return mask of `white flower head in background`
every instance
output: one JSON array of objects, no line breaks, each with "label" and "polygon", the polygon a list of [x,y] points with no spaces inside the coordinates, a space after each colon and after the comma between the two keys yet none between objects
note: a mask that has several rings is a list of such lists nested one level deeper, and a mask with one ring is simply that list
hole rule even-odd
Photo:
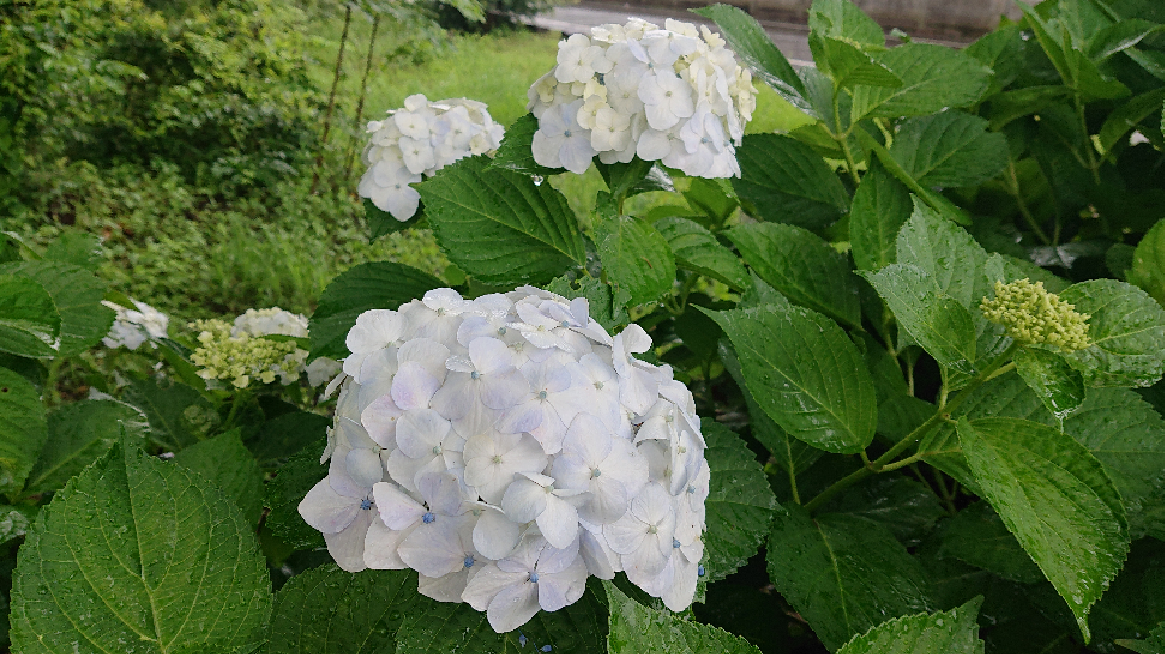
[{"label": "white flower head in background", "polygon": [[368,122],[367,131],[371,137],[363,155],[368,168],[359,183],[358,193],[402,223],[409,220],[418,210],[420,194],[410,185],[465,157],[483,154],[497,150],[505,129],[492,119],[485,104],[462,98],[431,102],[422,94],[407,97],[403,108],[390,110],[388,120]]},{"label": "white flower head in background", "polygon": [[[651,337],[636,324],[613,336],[590,316],[586,299],[569,300],[529,286],[468,301],[451,289],[436,289],[394,311],[375,309],[360,315],[348,335],[342,388],[322,463],[330,460],[329,473],[298,507],[308,523],[324,533],[334,559],[346,570],[411,568],[419,571],[419,592],[438,601],[465,602],[484,612],[497,632],[516,630],[540,610],[555,611],[580,599],[589,575],[610,579],[619,571],[676,612],[693,601],[703,547],[704,501],[708,494],[708,469],[692,396],[667,365],[656,366],[633,356],[651,349]],[[572,76],[596,68],[596,52],[578,46]]]},{"label": "white flower head in background", "polygon": [[537,164],[583,174],[596,153],[604,164],[627,163],[636,155],[646,161],[658,161],[692,176],[712,178],[740,176],[734,148],[741,143],[745,123],[752,118],[757,96],[750,72],[738,65],[732,52],[725,48],[725,41],[709,30],[668,18],[664,28],[634,18],[625,25],[603,25],[592,29],[590,37],[578,33],[559,43],[558,65],[530,87],[528,108],[540,121],[531,149]]},{"label": "white flower head in background", "polygon": [[102,304],[115,311],[115,319],[107,336],[103,338],[103,344],[110,348],[125,347],[130,350],[136,350],[144,343],[150,340],[151,346],[156,347],[152,340],[168,337],[169,317],[143,302],[131,300],[137,310],[130,309],[109,301],[102,301]]},{"label": "white flower head in background", "polygon": [[[264,383],[274,383],[277,379],[284,385],[289,385],[299,380],[304,371],[308,352],[300,348],[292,338],[308,338],[308,319],[304,316],[273,307],[264,309],[249,309],[231,323],[217,319],[196,321],[189,326],[196,330],[199,346],[191,355],[191,362],[197,367],[199,376],[209,381],[229,381],[235,388],[245,388],[254,380]],[[339,370],[335,361],[331,367],[325,362],[316,367],[315,374],[317,380],[329,372],[332,376]],[[289,337],[285,339],[272,339],[267,336]]]}]

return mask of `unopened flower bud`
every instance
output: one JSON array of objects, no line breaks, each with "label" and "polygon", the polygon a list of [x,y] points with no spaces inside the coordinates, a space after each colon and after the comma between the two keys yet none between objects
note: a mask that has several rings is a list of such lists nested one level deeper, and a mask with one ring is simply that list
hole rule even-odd
[{"label": "unopened flower bud", "polygon": [[984,297],[979,305],[985,317],[990,321],[1004,326],[1009,336],[1024,343],[1055,345],[1068,352],[1089,347],[1087,320],[1091,315],[1076,312],[1075,307],[1044,289],[1042,282],[1033,283],[1026,278],[1007,284],[996,282],[994,286],[995,297],[992,301]]}]

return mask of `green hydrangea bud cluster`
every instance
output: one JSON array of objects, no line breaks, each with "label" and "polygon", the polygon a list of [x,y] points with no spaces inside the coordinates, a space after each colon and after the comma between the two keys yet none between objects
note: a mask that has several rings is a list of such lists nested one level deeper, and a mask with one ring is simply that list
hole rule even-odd
[{"label": "green hydrangea bud cluster", "polygon": [[300,378],[308,352],[298,348],[294,341],[278,341],[256,336],[248,331],[235,329],[232,336],[232,324],[221,320],[198,320],[189,326],[199,332],[198,339],[200,345],[191,356],[191,361],[200,369],[198,373],[203,379],[230,381],[236,388],[246,388],[254,378],[263,383],[272,383],[279,377],[285,386]]},{"label": "green hydrangea bud cluster", "polygon": [[989,301],[985,296],[981,301],[980,307],[986,319],[1004,326],[1009,336],[1024,343],[1055,345],[1066,351],[1083,349],[1090,346],[1087,321],[1091,315],[1075,312],[1075,306],[1060,299],[1056,294],[1050,293],[1044,288],[1042,282],[1033,283],[1026,278],[1007,284],[996,282],[994,286],[995,298]]}]

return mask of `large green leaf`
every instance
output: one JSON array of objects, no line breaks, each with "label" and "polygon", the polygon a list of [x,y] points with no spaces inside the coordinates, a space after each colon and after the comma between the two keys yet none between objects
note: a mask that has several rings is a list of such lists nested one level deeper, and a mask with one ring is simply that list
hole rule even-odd
[{"label": "large green leaf", "polygon": [[859,327],[861,323],[857,279],[853,274],[848,257],[835,251],[831,245],[815,234],[797,226],[778,223],[752,223],[733,227],[728,234],[743,258],[758,276],[794,303],[814,309],[851,326]]},{"label": "large green leaf", "polygon": [[864,634],[856,637],[839,650],[840,654],[983,654],[985,644],[978,637],[979,627],[976,621],[982,599],[974,599],[957,608],[932,614],[923,614],[904,616],[883,623]]},{"label": "large green leaf", "polygon": [[702,422],[702,431],[707,444],[705,455],[710,471],[710,494],[705,502],[706,516],[706,528],[702,538],[706,548],[703,562],[706,573],[705,580],[709,582],[724,578],[745,564],[748,558],[754,555],[768,533],[772,512],[776,505],[776,500],[769,486],[763,469],[745,443],[726,427],[706,417]]},{"label": "large green leaf", "polygon": [[721,281],[729,285],[733,290],[744,291],[751,287],[751,280],[746,269],[737,256],[717,241],[715,236],[700,224],[685,218],[675,216],[658,219],[654,225],[667,242],[670,249],[674,255],[677,266]]},{"label": "large green leaf", "polygon": [[850,240],[855,264],[858,269],[874,271],[896,262],[896,241],[899,230],[912,214],[913,205],[908,189],[888,172],[878,158],[872,158],[869,163],[869,169],[854,195],[849,215]]},{"label": "large green leaf", "polygon": [[0,350],[24,357],[50,357],[58,355],[54,347],[60,331],[61,319],[50,294],[35,280],[24,276],[4,275],[0,277]]},{"label": "large green leaf", "polygon": [[881,49],[885,44],[885,38],[881,27],[855,4],[849,0],[814,0],[810,6],[808,24],[811,31],[822,35],[847,39],[865,48],[876,50]]},{"label": "large green leaf", "polygon": [[1134,542],[1120,574],[1114,579],[1093,609],[1090,618],[1094,639],[1093,649],[1098,651],[1111,650],[1110,643],[1118,638],[1143,638],[1148,636],[1160,622],[1165,621],[1165,604],[1162,600],[1161,590],[1165,587],[1165,542],[1148,537]]},{"label": "large green leaf", "polygon": [[917,546],[923,537],[933,529],[936,521],[946,513],[934,492],[924,484],[906,477],[881,475],[872,477],[846,490],[822,508],[826,513],[853,516],[876,522],[884,527],[906,546]]},{"label": "large green leaf", "polygon": [[304,521],[297,507],[312,487],[328,474],[328,466],[319,462],[326,443],[322,440],[301,450],[280,467],[274,479],[266,484],[264,500],[264,505],[270,509],[264,524],[277,536],[292,548],[321,548],[325,546],[323,535]]},{"label": "large green leaf", "polygon": [[[363,202],[365,213],[365,219],[369,228],[369,240],[373,241],[381,236],[411,228],[417,227],[421,225],[423,218],[418,218],[415,214],[405,221],[400,221],[390,213],[379,208],[368,198],[364,198]],[[417,211],[423,216],[423,207]]]},{"label": "large green leaf", "polygon": [[12,631],[13,650],[27,653],[125,652],[131,648],[138,653],[252,652],[259,646],[271,609],[270,577],[253,530],[236,506],[223,498],[201,477],[181,467],[144,454],[141,450],[115,445],[108,454],[71,481],[41,513],[21,549],[13,582]]},{"label": "large green leaf", "polygon": [[44,406],[36,388],[15,371],[0,367],[0,416],[4,416],[0,423],[0,492],[11,495],[20,491],[35,463],[47,436],[47,426]]},{"label": "large green leaf", "polygon": [[825,453],[806,442],[792,437],[773,421],[771,417],[761,409],[747,387],[739,361],[729,341],[722,339],[718,342],[717,353],[722,363],[740,388],[744,396],[749,415],[751,435],[773,454],[773,459],[785,472],[795,476],[807,469]]},{"label": "large green leaf", "polygon": [[1092,606],[1123,565],[1130,541],[1125,512],[1118,492],[1099,462],[1086,447],[1069,436],[1042,424],[1010,418],[983,418],[972,422],[962,417],[958,423],[958,436],[965,457],[985,497],[1067,603],[1087,641],[1090,634],[1086,618]]},{"label": "large green leaf", "polygon": [[1165,218],[1152,227],[1138,245],[1134,253],[1132,265],[1127,274],[1127,281],[1143,289],[1160,304],[1165,306]]},{"label": "large green leaf", "polygon": [[557,278],[547,285],[546,290],[569,299],[583,297],[588,300],[590,318],[600,323],[604,328],[613,333],[619,330],[631,321],[625,307],[614,302],[614,294],[609,284],[597,278],[586,275],[579,275],[574,280],[564,277]]},{"label": "large green leaf", "polygon": [[235,429],[210,439],[200,442],[177,453],[174,462],[198,473],[215,484],[224,492],[224,496],[240,508],[247,522],[252,525],[257,525],[263,506],[263,495],[264,491],[263,474],[251,453],[242,443],[239,430]]},{"label": "large green leaf", "polygon": [[332,562],[296,575],[275,594],[267,650],[273,654],[390,654],[396,651],[397,631],[410,612],[429,608],[434,603],[417,593],[417,574],[410,570],[367,570],[354,574],[343,571]]},{"label": "large green leaf", "polygon": [[986,295],[991,287],[984,273],[988,256],[986,252],[968,232],[941,216],[932,209],[916,199],[911,216],[899,232],[896,243],[897,263],[914,265],[923,270],[935,280],[941,292],[956,299],[964,307],[977,310],[980,299]]},{"label": "large green leaf", "polygon": [[835,322],[811,310],[790,306],[769,305],[718,313],[706,312],[724,329],[740,358],[743,374],[750,391],[762,409],[789,434],[827,451],[859,452],[872,441],[877,422],[876,392],[868,371],[855,345]]},{"label": "large green leaf", "polygon": [[590,579],[583,597],[579,601],[555,612],[540,611],[528,622],[516,630],[503,634],[495,633],[487,621],[486,613],[476,611],[466,603],[430,603],[422,606],[426,610],[412,610],[397,633],[396,654],[446,654],[452,652],[463,654],[518,654],[522,652],[576,652],[580,654],[604,654],[607,631],[607,609],[602,600],[602,587],[597,579]]},{"label": "large green leaf", "polygon": [[971,565],[988,570],[1004,578],[1022,583],[1037,583],[1044,579],[1043,573],[1005,525],[988,502],[979,501],[960,511],[947,525],[942,535],[943,541],[942,548],[944,553],[951,555]]},{"label": "large green leaf", "polygon": [[61,320],[59,334],[60,342],[56,355],[67,356],[81,352],[98,343],[108,332],[114,318],[114,312],[101,304],[107,289],[107,284],[80,266],[45,259],[43,260],[12,262],[0,266],[0,277],[11,275],[28,277],[42,286],[51,297]]},{"label": "large green leaf", "polygon": [[112,400],[83,400],[60,408],[48,415],[48,437],[28,478],[26,494],[35,494],[58,490],[64,487],[67,481],[105,453],[115,444],[125,439],[131,446],[142,447],[149,430],[149,425],[144,415],[132,406]]},{"label": "large green leaf", "polygon": [[784,55],[769,38],[764,29],[756,20],[739,8],[723,3],[691,10],[695,13],[714,21],[731,49],[745,66],[788,101],[804,111],[807,107],[804,85]]},{"label": "large green leaf", "polygon": [[1137,129],[1138,123],[1148,117],[1157,114],[1165,100],[1165,88],[1158,88],[1133,98],[1119,106],[1109,114],[1101,128],[1099,135],[1101,152],[1107,153],[1112,151],[1115,145],[1131,131]]},{"label": "large green leaf", "polygon": [[889,152],[905,171],[925,187],[947,187],[976,186],[997,176],[1006,168],[1008,161],[1008,147],[1004,134],[987,132],[987,120],[958,111],[946,111],[936,114],[908,119],[902,123]]},{"label": "large green leaf", "polygon": [[654,227],[643,221],[625,216],[605,218],[595,227],[594,236],[602,265],[609,281],[616,290],[616,303],[621,295],[629,305],[637,305],[657,300],[671,291],[675,278],[675,260],[666,240]]},{"label": "large green leaf", "polygon": [[75,265],[94,272],[97,271],[103,258],[101,240],[97,235],[78,231],[69,231],[61,234],[45,248],[42,258]]},{"label": "large green leaf", "polygon": [[356,265],[333,279],[323,291],[318,307],[311,317],[309,327],[312,344],[311,357],[327,356],[341,360],[349,354],[345,341],[348,333],[360,314],[371,309],[395,309],[408,301],[421,298],[426,291],[444,286],[441,280],[412,267],[385,261]]},{"label": "large green leaf", "polygon": [[875,273],[864,272],[865,277],[885,301],[900,325],[919,344],[942,365],[954,368],[968,374],[973,373],[976,359],[976,334],[974,319],[968,309],[956,299],[942,292],[936,279],[918,266],[898,263],[886,266]]},{"label": "large green leaf", "polygon": [[1139,654],[1165,654],[1165,621],[1155,627],[1146,639],[1140,640],[1118,639],[1116,643]]},{"label": "large green leaf", "polygon": [[718,654],[759,654],[760,650],[743,639],[717,627],[679,618],[669,613],[646,607],[627,596],[611,582],[604,582],[609,610],[608,651],[612,654],[701,654],[714,652]]},{"label": "large green leaf", "polygon": [[866,52],[849,40],[842,38],[826,37],[810,33],[809,44],[814,60],[820,70],[832,79],[835,89],[851,89],[860,85],[894,89],[902,86],[902,80],[884,65],[876,61]]},{"label": "large green leaf", "polygon": [[159,386],[151,377],[134,381],[125,391],[123,399],[143,412],[147,417],[150,426],[149,435],[150,440],[168,451],[176,452],[199,441],[212,420],[218,419],[209,402],[191,387],[178,383],[165,387]]},{"label": "large green leaf", "polygon": [[812,519],[802,507],[793,505],[778,509],[767,547],[768,573],[776,588],[807,621],[827,648],[834,652],[853,637],[890,618],[929,610],[925,578],[919,565],[884,527],[866,519],[842,514],[821,514]]},{"label": "large green leaf", "polygon": [[970,55],[962,51],[939,45],[912,42],[900,45],[877,56],[875,60],[902,79],[902,85],[898,88],[857,86],[853,92],[852,121],[866,116],[893,117],[931,114],[952,107],[965,107],[977,102],[988,88],[992,71]]},{"label": "large green leaf", "polygon": [[264,423],[256,437],[246,443],[261,467],[265,469],[275,469],[287,461],[293,455],[307,446],[315,443],[325,436],[327,427],[332,423],[328,417],[304,411],[292,411],[269,420]]},{"label": "large green leaf", "polygon": [[488,168],[491,159],[483,155],[464,159],[443,169],[441,173],[417,185],[425,204],[427,216],[437,238],[451,261],[466,273],[487,283],[508,286],[546,283],[573,265],[583,263],[585,256],[583,240],[575,215],[564,197],[548,184],[537,184],[525,174]]},{"label": "large green leaf", "polygon": [[752,205],[751,210],[766,221],[789,223],[812,229],[821,228],[835,222],[848,207],[850,200],[844,186],[822,157],[809,146],[790,137],[773,134],[752,134],[745,137],[736,154],[741,167],[741,178],[733,178],[733,185],[741,200]]},{"label": "large green leaf", "polygon": [[1060,353],[1047,349],[1025,347],[1016,352],[1014,360],[1018,374],[1040,398],[1048,410],[1054,414],[1065,415],[1078,407],[1085,400],[1085,387],[1083,377],[1080,372],[1072,368],[1067,361]]},{"label": "large green leaf", "polygon": [[1077,312],[1091,315],[1088,320],[1090,347],[1069,354],[1069,361],[1084,374],[1085,381],[1093,385],[1120,386],[1147,386],[1160,379],[1165,368],[1165,310],[1143,290],[1129,284],[1110,279],[1096,279],[1072,285],[1060,294],[1061,299],[1074,305]]}]

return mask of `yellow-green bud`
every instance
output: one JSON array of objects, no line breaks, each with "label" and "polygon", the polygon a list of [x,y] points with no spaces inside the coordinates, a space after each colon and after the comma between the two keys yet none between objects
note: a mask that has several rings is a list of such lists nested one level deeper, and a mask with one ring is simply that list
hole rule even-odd
[{"label": "yellow-green bud", "polygon": [[307,352],[296,347],[295,341],[275,341],[243,331],[232,337],[232,325],[222,320],[215,319],[197,321],[189,326],[199,332],[198,339],[200,346],[191,355],[191,362],[200,369],[198,373],[203,379],[230,381],[234,387],[246,388],[253,378],[263,383],[272,383],[279,377],[285,385],[297,380],[303,370]]},{"label": "yellow-green bud", "polygon": [[1006,284],[997,281],[994,286],[995,298],[989,301],[985,296],[981,301],[980,307],[983,314],[990,321],[1004,326],[1009,336],[1024,343],[1055,345],[1066,351],[1080,350],[1090,346],[1087,321],[1091,315],[1076,312],[1075,307],[1044,289],[1042,282],[1031,283],[1028,278]]}]

